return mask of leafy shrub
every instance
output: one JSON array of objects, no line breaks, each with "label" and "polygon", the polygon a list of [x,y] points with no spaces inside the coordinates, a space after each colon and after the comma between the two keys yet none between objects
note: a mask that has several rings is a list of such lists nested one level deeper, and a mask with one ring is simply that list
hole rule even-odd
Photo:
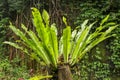
[{"label": "leafy shrub", "polygon": [[[16,62],[15,60],[17,59],[14,59],[10,62],[7,58],[5,60],[4,58],[0,58],[0,79],[5,79],[5,80],[18,80],[19,78],[22,78],[26,80],[26,79],[29,79],[30,78],[29,72],[25,66],[19,66],[19,65],[13,66],[12,64],[14,64],[15,65],[16,63],[15,63]],[[11,64],[11,62],[14,62]],[[15,61],[15,62],[14,61]]]}]

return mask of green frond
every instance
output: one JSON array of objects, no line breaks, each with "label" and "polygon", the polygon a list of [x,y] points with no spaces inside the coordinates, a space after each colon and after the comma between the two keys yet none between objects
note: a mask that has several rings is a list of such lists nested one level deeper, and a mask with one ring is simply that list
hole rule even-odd
[{"label": "green frond", "polygon": [[42,14],[43,20],[44,20],[46,25],[49,25],[49,15],[46,10],[45,11],[44,9]]},{"label": "green frond", "polygon": [[[58,42],[57,29],[54,23],[50,27],[49,20],[49,15],[46,10],[43,10],[42,16],[38,9],[34,8],[32,8],[33,21],[34,27],[35,25],[36,32],[30,31],[32,30],[27,30],[27,28],[22,24],[21,26],[24,31],[24,32],[19,29],[18,29],[10,23],[10,28],[16,35],[20,37],[21,42],[24,43],[24,47],[22,47],[15,43],[9,42],[5,42],[3,43],[8,44],[16,48],[21,50],[27,54],[32,58],[38,61],[43,61],[41,62],[48,66],[53,65],[51,66],[57,68],[59,63],[58,59],[59,59],[62,55],[64,59],[63,61],[62,59],[63,63],[68,63],[72,65],[73,65],[83,58],[84,55],[91,50],[91,49],[104,40],[112,36],[114,36],[114,34],[109,34],[119,25],[117,25],[113,22],[106,23],[109,17],[109,15],[102,20],[99,27],[96,28],[95,32],[91,33],[90,32],[90,31],[92,27],[96,22],[92,23],[93,24],[88,25],[88,20],[86,20],[82,23],[80,27],[78,27],[72,32],[71,33],[71,28],[72,27],[68,26],[67,21],[65,17],[63,17],[63,22],[65,23],[66,27],[67,28],[63,29],[63,33]],[[31,51],[33,52],[29,53],[29,49],[33,50]],[[23,33],[25,32],[26,34]]]},{"label": "green frond", "polygon": [[69,53],[70,55],[71,42],[71,27],[67,26],[69,27],[66,27],[63,31],[63,54],[65,63],[68,63]]},{"label": "green frond", "polygon": [[[34,8],[32,8],[33,12],[32,10],[33,19],[33,23],[36,28],[37,34],[40,39],[41,39],[41,41],[47,45],[48,43],[48,36],[47,29],[44,24],[43,21],[43,19],[40,13],[38,9]],[[47,19],[46,23],[47,21],[48,23],[48,18],[47,13],[44,11],[44,13],[46,13],[44,16],[45,18],[44,19]]]}]

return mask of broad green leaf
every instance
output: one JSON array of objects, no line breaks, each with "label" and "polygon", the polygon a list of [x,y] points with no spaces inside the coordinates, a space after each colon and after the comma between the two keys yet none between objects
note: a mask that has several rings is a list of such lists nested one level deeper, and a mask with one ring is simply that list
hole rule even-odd
[{"label": "broad green leaf", "polygon": [[110,23],[105,23],[107,24],[103,25],[103,27],[107,27],[116,25],[116,23],[112,22],[108,22]]},{"label": "broad green leaf", "polygon": [[49,26],[49,15],[46,10],[43,10],[42,16],[47,26],[48,24]]},{"label": "broad green leaf", "polygon": [[75,39],[77,34],[77,30],[76,29],[72,32],[71,37],[71,43],[70,54],[71,52],[72,54],[75,47],[76,41]]},{"label": "broad green leaf", "polygon": [[85,29],[88,22],[88,20],[85,20],[81,25],[81,30],[83,31]]},{"label": "broad green leaf", "polygon": [[[79,60],[82,59],[83,56],[94,47],[101,42],[106,39],[114,35],[108,35],[111,31],[115,29],[118,25],[111,27],[106,30],[105,32],[98,36],[92,41],[90,41],[92,42],[81,47],[83,48],[80,49],[84,48],[83,51],[80,52],[80,53],[76,58],[73,64]],[[96,34],[95,32],[94,34]]]},{"label": "broad green leaf", "polygon": [[69,54],[70,54],[71,43],[70,39],[71,41],[71,28],[69,26],[67,27],[63,30],[63,54],[65,63],[68,63]]},{"label": "broad green leaf", "polygon": [[38,9],[34,8],[32,8],[33,12],[32,10],[33,20],[34,25],[36,28],[36,30],[38,34],[38,37],[42,40],[43,44],[44,42],[47,46],[48,42],[48,36],[47,29],[46,29],[44,24],[43,21],[43,20],[40,13]]},{"label": "broad green leaf", "polygon": [[58,41],[56,32],[57,30],[55,26],[51,26],[51,31],[50,29],[51,35],[51,39],[50,39],[52,44],[51,44],[53,48],[54,54],[54,58],[55,56],[57,62],[58,57]]},{"label": "broad green leaf", "polygon": [[58,35],[57,28],[56,29],[56,24],[54,22],[51,26],[51,29],[55,31],[56,35]]},{"label": "broad green leaf", "polygon": [[[28,34],[29,32],[29,36],[30,36],[32,40],[28,39],[23,32],[18,29],[14,28],[16,27],[11,24],[10,27],[16,35],[17,35],[24,41],[27,46],[28,47],[32,49],[32,51],[33,49],[35,53],[37,53],[41,58],[42,56],[42,59],[46,62],[44,63],[49,64],[49,60],[48,60],[46,55],[44,53],[46,52],[43,50],[44,49],[40,47],[40,44],[38,40],[34,33],[31,31],[27,31],[27,27],[26,29],[24,25],[22,25],[22,27]],[[36,42],[36,40],[37,40],[37,41]],[[42,53],[42,54],[41,55],[41,53]],[[37,43],[37,42],[38,42],[38,43]],[[39,43],[39,45],[38,44]]]},{"label": "broad green leaf", "polygon": [[103,36],[106,36],[108,34],[118,26],[119,25],[117,25],[109,27],[104,33]]},{"label": "broad green leaf", "polygon": [[77,33],[77,30],[74,30],[71,35],[72,35],[72,39],[73,41]]},{"label": "broad green leaf", "polygon": [[6,41],[2,43],[8,44],[18,49],[23,50],[23,47],[21,47],[17,44],[12,42],[11,42]]},{"label": "broad green leaf", "polygon": [[[23,25],[21,27],[23,28],[30,37],[35,45],[34,45],[36,48],[35,50],[37,49],[38,52],[38,55],[46,62],[46,64],[49,64],[49,62],[50,61],[48,57],[48,54],[45,52],[44,48],[42,44],[34,33],[34,32],[31,31],[27,31],[27,28]],[[34,50],[34,49],[33,49]],[[46,54],[45,54],[46,53]]]},{"label": "broad green leaf", "polygon": [[110,15],[108,15],[102,20],[100,25],[103,25],[108,19]]},{"label": "broad green leaf", "polygon": [[[86,38],[87,38],[92,26],[96,23],[95,22],[91,24],[88,26],[84,25],[84,30],[82,30],[79,38],[76,42],[76,45],[74,49],[72,54],[71,63],[74,63],[74,59],[75,61],[78,55],[79,55],[83,48],[86,43],[85,42]],[[85,24],[87,22],[82,23]]]},{"label": "broad green leaf", "polygon": [[34,45],[30,43],[32,42],[26,37],[26,36],[23,32],[16,28],[15,29],[15,25],[14,27],[11,23],[9,27],[11,28],[9,29],[13,29],[12,30],[16,35],[20,37],[21,40],[27,44],[27,46],[30,46],[35,47],[31,45]]},{"label": "broad green leaf", "polygon": [[88,20],[86,20],[80,25],[82,26],[77,28],[79,29],[75,37],[76,38],[76,42],[77,42],[82,33],[85,29],[88,22]]},{"label": "broad green leaf", "polygon": [[54,64],[57,68],[58,56],[58,46],[57,35],[55,31],[56,31],[56,30],[55,26],[51,26],[53,27],[49,28],[49,35],[48,33],[49,37],[49,40],[48,49],[51,54],[52,58],[53,65]]},{"label": "broad green leaf", "polygon": [[89,44],[79,56],[79,59],[83,59],[81,58],[88,52],[95,46],[99,43],[108,38],[112,36],[108,36],[106,37],[100,37],[95,40]]},{"label": "broad green leaf", "polygon": [[20,46],[16,43],[6,41],[2,43],[8,44],[16,48],[17,49],[18,49],[24,52],[29,55],[29,54],[26,48],[24,48]]},{"label": "broad green leaf", "polygon": [[59,41],[59,55],[60,57],[63,53],[63,37],[62,35]]},{"label": "broad green leaf", "polygon": [[16,35],[20,37],[23,41],[27,41],[27,39],[24,33],[18,29],[16,27],[15,29],[15,25],[14,27],[11,23],[9,26]]}]

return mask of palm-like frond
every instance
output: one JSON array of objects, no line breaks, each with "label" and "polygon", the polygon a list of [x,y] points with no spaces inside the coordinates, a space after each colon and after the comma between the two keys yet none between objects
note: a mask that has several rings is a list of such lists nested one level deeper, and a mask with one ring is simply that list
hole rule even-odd
[{"label": "palm-like frond", "polygon": [[[32,11],[32,15],[33,15],[33,23],[36,28],[37,34],[38,36],[41,39],[42,42],[47,45],[48,44],[48,33],[47,33],[47,28],[45,26],[43,22],[43,19],[38,9],[35,8],[32,8],[33,11]],[[47,18],[46,20],[48,20],[48,17],[44,17],[44,20],[45,20],[45,18]],[[44,16],[45,16],[45,15]]]},{"label": "palm-like frond", "polygon": [[68,63],[69,53],[70,55],[71,42],[71,29],[68,25],[67,28],[66,27],[63,31],[63,50],[64,62],[67,63]]},{"label": "palm-like frond", "polygon": [[[46,11],[43,12],[44,21],[45,20],[46,20],[44,24],[43,19],[41,15],[37,9],[35,8],[31,8],[34,10],[32,11],[33,17],[33,22],[36,28],[37,34],[37,36],[33,31],[29,30],[29,32],[26,27],[22,24],[21,26],[23,30],[27,33],[26,35],[21,31],[11,24],[9,25],[11,26],[9,26],[16,35],[20,37],[20,38],[24,43],[26,47],[34,51],[32,52],[37,55],[29,54],[29,55],[36,58],[37,59],[39,59],[35,56],[37,56],[46,63],[44,64],[47,64],[49,67],[50,63],[53,67],[57,67],[58,55],[58,44],[57,40],[56,27],[53,25],[50,26],[52,27],[48,27],[49,23],[47,22],[49,22],[49,18]],[[17,49],[21,49],[19,50],[23,49],[22,47],[18,46],[18,45],[11,42],[5,42],[5,43],[17,48]]]},{"label": "palm-like frond", "polygon": [[111,31],[115,29],[118,25],[114,25],[116,24],[112,22],[104,24],[107,20],[109,16],[108,16],[104,19],[103,19],[100,25],[96,30],[96,31],[91,34],[89,33],[91,28],[95,23],[93,23],[88,26],[87,25],[86,26],[87,22],[86,20],[82,25],[82,29],[81,27],[82,30],[80,32],[78,31],[79,36],[77,36],[76,40],[76,44],[74,44],[75,48],[73,48],[73,50],[71,60],[71,64],[73,65],[79,61],[81,59],[82,59],[85,54],[98,44],[104,40],[114,35],[109,34]]},{"label": "palm-like frond", "polygon": [[[82,26],[82,28],[80,32],[78,32],[79,36],[76,38],[76,40],[75,49],[73,50],[71,62],[72,62],[73,64],[74,60],[76,60],[77,57],[81,51],[85,44],[85,42],[86,38],[87,38],[92,26],[93,26],[94,23],[88,26],[86,25],[88,21],[88,20],[84,22]],[[81,34],[79,34],[79,33],[80,33]]]},{"label": "palm-like frond", "polygon": [[[108,19],[109,16],[102,20],[99,27],[97,28],[95,32],[91,33],[90,32],[90,31],[92,27],[96,22],[93,23],[89,25],[86,24],[88,24],[88,20],[85,20],[81,26],[81,27],[78,28],[79,30],[76,29],[71,32],[71,27],[67,25],[66,19],[67,18],[63,17],[63,20],[66,26],[67,27],[63,30],[63,34],[61,37],[59,41],[58,42],[57,34],[57,30],[54,24],[50,25],[49,22],[49,16],[47,12],[47,11],[44,10],[42,14],[42,16],[37,8],[32,8],[33,22],[34,25],[36,29],[36,33],[30,30],[28,31],[26,27],[22,24],[21,26],[22,28],[26,34],[22,33],[24,32],[22,31],[11,24],[9,26],[14,33],[18,36],[19,36],[25,47],[22,47],[15,43],[9,42],[3,42],[10,45],[16,48],[21,50],[30,56],[38,61],[42,60],[45,64],[49,66],[51,65],[56,68],[57,68],[58,64],[59,64],[58,60],[61,55],[63,56],[64,60],[61,60],[65,63],[68,63],[72,65],[73,65],[79,61],[81,59],[82,59],[85,54],[98,44],[104,40],[114,35],[108,33],[115,29],[118,25],[117,25],[114,23],[113,22],[105,23]],[[29,49],[33,50],[29,53]],[[59,46],[59,50],[58,48]],[[60,56],[59,54],[60,52]]]}]

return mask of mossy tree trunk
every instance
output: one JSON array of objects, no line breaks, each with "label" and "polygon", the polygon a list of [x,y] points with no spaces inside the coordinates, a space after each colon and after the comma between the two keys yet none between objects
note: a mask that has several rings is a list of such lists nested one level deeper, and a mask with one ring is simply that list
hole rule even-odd
[{"label": "mossy tree trunk", "polygon": [[60,65],[58,71],[58,80],[74,80],[72,78],[72,74],[70,68],[70,66],[68,65]]}]

